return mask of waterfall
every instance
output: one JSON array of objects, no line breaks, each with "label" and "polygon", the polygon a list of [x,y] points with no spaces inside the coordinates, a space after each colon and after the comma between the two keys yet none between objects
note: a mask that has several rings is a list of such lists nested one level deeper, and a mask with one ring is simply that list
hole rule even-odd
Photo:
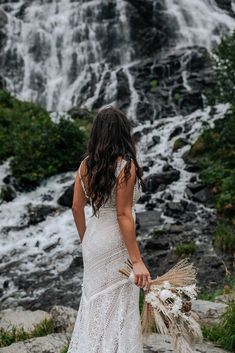
[{"label": "waterfall", "polygon": [[173,21],[178,39],[177,46],[187,46],[196,45],[205,47],[209,50],[213,48],[219,41],[222,35],[224,35],[231,31],[235,28],[235,20],[227,13],[218,7],[215,0],[197,0],[193,1],[185,0],[166,0],[166,5],[167,11]]},{"label": "waterfall", "polygon": [[[66,111],[74,105],[81,104],[85,101],[94,100],[95,92],[94,85],[100,85],[106,71],[112,70],[113,62],[121,65],[129,62],[131,54],[129,31],[124,1],[108,2],[95,0],[86,2],[82,1],[72,2],[66,0],[54,1],[48,2],[35,2],[31,4],[25,3],[25,7],[22,11],[22,3],[7,4],[3,7],[8,10],[7,36],[8,40],[3,52],[3,75],[7,82],[7,88],[21,99],[38,101],[49,110]],[[14,75],[8,70],[15,65]],[[110,81],[111,89],[114,83]],[[20,8],[23,13],[19,16]]]},{"label": "waterfall", "polygon": [[[105,92],[102,104],[115,102],[117,81],[116,74],[121,67],[131,65],[134,60],[141,59],[141,54],[132,46],[132,36],[136,30],[130,22],[130,14],[135,13],[135,8],[130,5],[131,1],[117,0],[109,1],[101,0],[83,1],[53,0],[51,1],[35,1],[31,3],[26,1],[5,2],[2,6],[8,17],[8,22],[5,28],[7,38],[7,42],[0,54],[0,65],[2,74],[7,83],[7,89],[21,99],[39,102],[50,111],[66,111],[73,106],[85,105],[92,108],[98,98],[100,86],[105,79]],[[185,46],[198,45],[210,48],[217,42],[222,34],[231,30],[235,27],[235,21],[229,14],[219,8],[213,0],[165,0],[165,10],[166,22],[170,18],[169,31],[175,32],[176,40],[175,46]],[[137,96],[135,91],[130,98],[135,100],[129,102],[129,114],[135,115],[136,100]],[[158,3],[153,0],[152,13],[147,16],[155,16],[159,10]],[[134,79],[129,72],[128,81],[132,91]]]}]

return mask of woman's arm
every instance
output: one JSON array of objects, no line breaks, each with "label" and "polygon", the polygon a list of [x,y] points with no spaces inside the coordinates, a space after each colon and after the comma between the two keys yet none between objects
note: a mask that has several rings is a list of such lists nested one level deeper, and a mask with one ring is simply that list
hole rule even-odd
[{"label": "woman's arm", "polygon": [[[83,188],[82,187],[79,172],[77,171],[75,179],[73,197],[72,211],[77,230],[80,238],[81,242],[83,241],[83,237],[86,229],[85,215],[84,208],[86,204],[87,200],[86,196],[85,196]],[[81,176],[84,175],[84,164],[80,165],[80,172]]]},{"label": "woman's arm", "polygon": [[135,165],[132,159],[131,161],[130,176],[127,182],[121,180],[124,174],[124,168],[120,173],[117,178],[116,199],[117,218],[125,245],[126,245],[131,261],[133,264],[133,269],[135,276],[135,284],[143,288],[146,286],[146,289],[149,289],[151,276],[142,259],[136,238],[136,227],[132,212],[132,207],[134,187],[136,179]]}]

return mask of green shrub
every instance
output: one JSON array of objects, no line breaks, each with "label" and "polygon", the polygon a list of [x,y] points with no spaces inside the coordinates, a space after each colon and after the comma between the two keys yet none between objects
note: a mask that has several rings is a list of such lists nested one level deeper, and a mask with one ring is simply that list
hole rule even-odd
[{"label": "green shrub", "polygon": [[214,128],[207,128],[193,145],[186,157],[186,161],[191,161],[199,166],[201,171],[200,176],[203,182],[209,186],[213,193],[217,211],[223,216],[230,219],[235,219],[235,92],[234,88],[235,84],[235,30],[232,35],[223,38],[211,57],[211,61],[213,69],[213,74],[216,84],[212,85],[206,92],[208,103],[212,106],[211,113],[212,118],[215,110],[214,106],[219,103],[229,103],[231,108],[224,118],[216,121]]},{"label": "green shrub", "polygon": [[228,307],[227,311],[223,314],[220,320],[219,324],[216,325],[212,327],[204,327],[203,329],[203,333],[204,337],[211,341],[215,342],[221,346],[225,349],[229,350],[234,353],[235,347],[235,302],[232,302]]},{"label": "green shrub", "polygon": [[84,151],[87,138],[91,124],[90,118],[72,120],[61,117],[58,123],[53,122],[48,114],[42,107],[37,104],[28,102],[22,102],[14,98],[7,91],[0,91],[0,163],[12,156],[10,165],[12,173],[19,185],[24,189],[29,189],[38,185],[44,178],[61,172],[65,172],[76,168],[80,157]]},{"label": "green shrub", "polygon": [[19,328],[13,327],[10,331],[6,331],[1,328],[0,331],[0,347],[3,347],[11,345],[13,343],[29,339],[31,338],[45,336],[55,332],[55,330],[54,323],[52,319],[46,319],[42,321],[42,322],[35,326],[35,328],[30,332],[26,332],[23,328]]},{"label": "green shrub", "polygon": [[174,254],[179,257],[181,258],[185,258],[195,253],[197,247],[195,242],[191,242],[189,243],[183,243],[177,244],[174,250]]},{"label": "green shrub", "polygon": [[217,226],[214,233],[214,246],[218,248],[225,252],[230,252],[233,254],[235,250],[235,232],[234,227],[227,222],[223,221],[221,221]]}]

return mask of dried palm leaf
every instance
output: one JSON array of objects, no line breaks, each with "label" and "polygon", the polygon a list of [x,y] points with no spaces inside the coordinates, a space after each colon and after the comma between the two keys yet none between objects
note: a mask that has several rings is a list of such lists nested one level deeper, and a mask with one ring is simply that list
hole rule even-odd
[{"label": "dried palm leaf", "polygon": [[[150,291],[144,291],[144,303],[141,315],[141,319],[142,333],[144,338],[147,338],[150,333],[157,329],[161,334],[168,335],[172,338],[172,343],[176,353],[192,353],[192,343],[202,339],[202,335],[200,325],[198,324],[196,315],[191,311],[191,307],[186,301],[187,305],[183,305],[183,296],[187,296],[189,288],[193,289],[194,292],[196,281],[196,269],[187,259],[183,259],[176,264],[176,265],[163,275],[151,281]],[[171,299],[163,300],[159,292],[166,283],[169,284],[172,295],[176,294],[181,297],[181,308],[180,315],[176,316],[171,309]],[[131,262],[128,258],[123,268],[119,269],[120,273],[127,277],[134,278],[133,267]],[[154,301],[149,302],[145,299],[149,292],[154,299]]]}]

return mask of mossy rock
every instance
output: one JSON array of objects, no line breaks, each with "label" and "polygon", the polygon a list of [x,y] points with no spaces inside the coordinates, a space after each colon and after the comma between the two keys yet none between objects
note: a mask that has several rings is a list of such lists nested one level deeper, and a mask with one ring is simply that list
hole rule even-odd
[{"label": "mossy rock", "polygon": [[188,144],[188,141],[184,138],[180,137],[176,139],[173,146],[173,152],[175,152],[183,147]]}]

